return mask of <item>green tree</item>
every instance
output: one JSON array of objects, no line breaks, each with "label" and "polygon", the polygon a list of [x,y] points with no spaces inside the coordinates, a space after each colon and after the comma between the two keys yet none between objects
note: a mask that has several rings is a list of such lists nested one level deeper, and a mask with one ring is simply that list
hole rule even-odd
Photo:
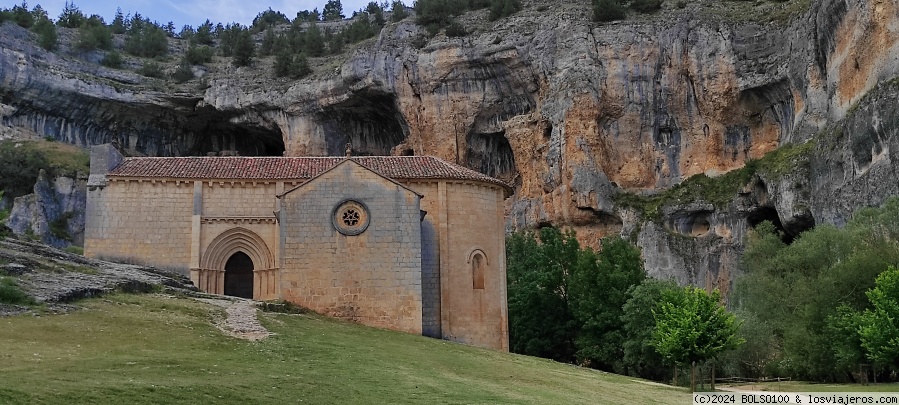
[{"label": "green tree", "polygon": [[593,367],[621,373],[624,369],[622,360],[625,335],[622,322],[623,308],[628,298],[628,291],[643,282],[645,275],[640,250],[625,240],[617,236],[602,239],[601,250],[597,255],[589,248],[580,252],[575,272],[569,275],[571,288],[571,308],[579,327],[576,343],[578,364],[589,364]]},{"label": "green tree", "polygon": [[121,8],[117,7],[111,27],[113,34],[123,34],[126,32],[127,28],[125,24],[125,17],[122,12]]},{"label": "green tree", "polygon": [[391,20],[395,22],[400,21],[404,19],[408,16],[408,12],[407,12],[404,4],[400,1],[394,0],[391,6]]},{"label": "green tree", "polygon": [[165,55],[168,51],[168,41],[165,32],[158,26],[147,19],[143,19],[138,13],[131,19],[129,28],[126,36],[124,50],[131,55],[149,58],[153,58]]},{"label": "green tree", "polygon": [[594,21],[606,22],[624,19],[626,14],[626,10],[619,0],[593,0]]},{"label": "green tree", "polygon": [[325,52],[325,41],[321,31],[316,24],[310,24],[309,28],[305,31],[304,40],[304,45],[303,50],[310,56],[314,57],[323,56]]},{"label": "green tree", "polygon": [[861,345],[867,353],[867,357],[877,366],[890,368],[894,371],[899,371],[899,268],[890,266],[887,270],[881,273],[876,279],[874,288],[865,293],[874,308],[866,310],[860,317],[858,331],[861,338]]},{"label": "green tree", "polygon": [[312,70],[305,55],[303,54],[299,54],[294,57],[290,65],[289,70],[289,74],[292,78],[296,79],[300,79],[307,76],[312,73]]},{"label": "green tree", "polygon": [[252,59],[255,53],[255,45],[252,38],[251,32],[247,29],[242,29],[237,35],[233,50],[233,55],[232,62],[234,66],[248,66],[252,64]]},{"label": "green tree", "polygon": [[191,38],[193,44],[204,45],[212,45],[214,41],[212,33],[213,25],[208,18],[203,24],[199,25],[195,33]]},{"label": "green tree", "polygon": [[747,247],[741,262],[746,274],[735,282],[734,302],[740,311],[748,313],[747,322],[763,321],[773,334],[770,347],[775,348],[768,370],[775,370],[781,376],[822,381],[851,380],[851,373],[859,369],[852,359],[861,359],[859,342],[848,338],[844,331],[851,326],[850,320],[841,315],[841,306],[860,312],[871,305],[864,292],[874,287],[874,280],[889,264],[899,262],[899,198],[893,198],[877,209],[861,209],[843,229],[822,225],[802,234],[787,246],[770,223],[763,223],[750,233]]},{"label": "green tree", "polygon": [[49,51],[53,51],[57,48],[58,40],[58,36],[56,26],[48,19],[40,19],[33,27],[33,31],[38,34],[38,42],[41,47]]},{"label": "green tree", "polygon": [[82,51],[90,51],[96,49],[108,50],[112,48],[112,31],[103,22],[101,17],[95,15],[84,21],[78,31],[78,35],[75,47]]},{"label": "green tree", "polygon": [[739,324],[734,315],[728,312],[720,303],[720,294],[716,289],[711,295],[702,289],[694,287],[670,291],[663,293],[663,300],[657,311],[654,312],[656,324],[653,334],[656,348],[663,357],[677,364],[691,366],[691,391],[695,391],[695,365],[717,357],[726,350],[734,349],[744,342],[737,335]]},{"label": "green tree", "polygon": [[277,38],[272,27],[270,25],[265,31],[264,37],[259,49],[259,55],[264,57],[271,55],[275,52],[276,38]]},{"label": "green tree", "polygon": [[273,10],[269,7],[266,11],[260,12],[254,19],[251,26],[251,32],[260,32],[280,24],[287,24],[291,22],[283,13]]},{"label": "green tree", "polygon": [[57,25],[68,28],[80,28],[87,18],[73,2],[66,1],[63,9],[57,20]]},{"label": "green tree", "polygon": [[285,49],[280,49],[275,55],[275,60],[273,65],[274,75],[277,77],[287,77],[290,73],[290,67],[292,60],[292,56],[289,50]]},{"label": "green tree", "polygon": [[580,246],[572,231],[564,233],[555,228],[547,227],[540,230],[538,235],[532,232],[515,233],[507,239],[508,302],[510,346],[512,352],[570,362],[574,360],[577,325],[569,304],[569,275],[575,272],[581,254]]},{"label": "green tree", "polygon": [[325,21],[335,21],[344,19],[345,17],[343,13],[343,7],[340,0],[328,0],[323,9],[322,15]]},{"label": "green tree", "polygon": [[12,15],[12,18],[19,26],[27,29],[32,27],[35,22],[34,16],[28,9],[27,2],[23,1],[21,5],[17,5],[13,7],[11,11]]},{"label": "green tree", "polygon": [[653,314],[658,308],[666,291],[681,289],[672,281],[667,281],[648,279],[640,284],[634,286],[628,290],[627,299],[621,310],[622,331],[624,335],[622,346],[622,361],[624,368],[624,374],[660,381],[671,379],[671,374],[667,368],[660,366],[665,362],[655,347],[653,336],[655,325]]}]

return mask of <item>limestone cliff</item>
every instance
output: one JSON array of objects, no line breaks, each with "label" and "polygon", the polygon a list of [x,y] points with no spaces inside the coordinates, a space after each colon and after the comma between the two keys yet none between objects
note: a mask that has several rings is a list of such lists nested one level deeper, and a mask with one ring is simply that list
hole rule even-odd
[{"label": "limestone cliff", "polygon": [[[485,10],[466,14],[460,19],[472,34],[459,39],[440,35],[422,44],[423,29],[411,18],[387,26],[377,39],[366,42],[341,58],[323,60],[313,76],[299,81],[272,78],[271,60],[261,60],[251,69],[217,64],[200,79],[178,86],[128,72],[103,68],[82,55],[47,53],[35,46],[28,33],[9,24],[0,27],[0,114],[4,133],[31,132],[86,146],[116,139],[129,150],[150,155],[200,154],[227,149],[247,154],[340,155],[349,141],[357,154],[430,154],[454,161],[515,184],[515,195],[507,201],[508,229],[546,225],[574,226],[582,240],[594,246],[602,236],[618,233],[633,237],[643,248],[650,274],[689,283],[726,286],[737,266],[747,227],[763,219],[775,219],[792,234],[822,222],[842,224],[855,206],[877,204],[897,189],[876,183],[896,173],[896,113],[888,89],[859,103],[873,88],[899,75],[899,0],[821,0],[775,3],[696,1],[681,9],[669,4],[655,16],[631,15],[627,21],[603,24],[591,22],[589,1],[559,2],[532,0],[517,15],[488,23]],[[754,175],[730,201],[665,201],[658,217],[619,202],[618,195],[653,195],[697,174],[716,175],[737,169],[781,146],[805,142],[827,132],[831,143],[815,141],[813,158],[802,154],[796,172]],[[775,21],[762,18],[765,13],[784,17]],[[173,51],[185,46],[172,40]]]},{"label": "limestone cliff", "polygon": [[61,248],[71,245],[83,246],[86,198],[86,179],[78,179],[62,176],[51,179],[47,178],[46,173],[42,170],[34,188],[34,193],[19,197],[15,199],[6,224],[16,234],[29,236],[48,245]]}]

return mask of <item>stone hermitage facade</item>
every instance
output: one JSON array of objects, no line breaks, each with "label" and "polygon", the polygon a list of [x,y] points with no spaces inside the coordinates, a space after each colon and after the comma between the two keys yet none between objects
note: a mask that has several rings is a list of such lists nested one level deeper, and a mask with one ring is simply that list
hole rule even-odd
[{"label": "stone hermitage facade", "polygon": [[124,158],[109,144],[92,148],[85,235],[85,256],[118,260],[135,261],[188,274],[201,291],[264,300],[284,299],[324,314],[365,324],[501,350],[508,351],[504,225],[504,200],[512,190],[501,181],[430,156],[335,157],[214,157]]}]

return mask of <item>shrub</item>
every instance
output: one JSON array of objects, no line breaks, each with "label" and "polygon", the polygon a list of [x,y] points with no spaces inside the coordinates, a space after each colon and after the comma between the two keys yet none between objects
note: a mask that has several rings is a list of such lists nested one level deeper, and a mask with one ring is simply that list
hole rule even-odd
[{"label": "shrub", "polygon": [[0,146],[0,188],[7,197],[14,198],[31,193],[41,170],[46,170],[50,176],[54,174],[50,164],[44,155],[35,150],[24,148],[17,148],[14,142],[2,142]]},{"label": "shrub", "polygon": [[188,49],[185,55],[185,59],[192,65],[201,65],[212,61],[213,55],[213,49],[207,46],[195,46],[191,45]]},{"label": "shrub", "polygon": [[174,80],[178,83],[183,83],[188,81],[194,78],[194,74],[189,61],[185,57],[179,64],[178,68],[174,71],[172,76]]},{"label": "shrub", "polygon": [[595,21],[606,22],[623,19],[626,15],[624,6],[617,0],[594,0],[594,4],[593,8]]},{"label": "shrub", "polygon": [[69,220],[74,216],[74,212],[65,212],[54,220],[49,223],[50,233],[55,237],[67,241],[72,241],[72,237],[68,230]]},{"label": "shrub", "polygon": [[468,34],[463,26],[457,22],[453,22],[453,23],[446,27],[446,35],[449,37],[463,37]]},{"label": "shrub", "polygon": [[112,33],[108,27],[102,24],[90,24],[84,23],[79,29],[76,47],[77,48],[82,51],[90,51],[96,49],[108,50],[112,48]]},{"label": "shrub", "polygon": [[104,66],[117,69],[121,68],[123,61],[121,55],[116,51],[110,51],[103,58],[100,63]]},{"label": "shrub", "polygon": [[509,16],[513,14],[521,9],[521,3],[517,0],[491,0],[489,19],[493,21]]},{"label": "shrub", "polygon": [[19,289],[15,279],[7,277],[0,277],[0,303],[16,305],[34,305],[34,300]]},{"label": "shrub", "polygon": [[160,65],[154,61],[150,61],[145,63],[142,67],[137,70],[137,73],[148,77],[157,78],[163,78],[163,71]]},{"label": "shrub", "polygon": [[633,0],[629,7],[639,12],[646,13],[652,12],[656,11],[660,9],[662,4],[662,0]]}]

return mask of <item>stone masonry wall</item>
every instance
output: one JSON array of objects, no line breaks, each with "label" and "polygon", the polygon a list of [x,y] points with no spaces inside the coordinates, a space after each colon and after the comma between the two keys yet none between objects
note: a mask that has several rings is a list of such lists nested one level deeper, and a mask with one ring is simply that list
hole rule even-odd
[{"label": "stone masonry wall", "polygon": [[[281,293],[283,298],[328,315],[355,321],[368,325],[421,334],[422,327],[421,260],[421,231],[419,196],[351,161],[347,161],[283,196],[281,215]],[[366,205],[370,216],[369,227],[359,235],[349,236],[339,233],[332,224],[332,215],[336,206],[346,199],[353,199]]]},{"label": "stone masonry wall", "polygon": [[89,191],[85,236],[85,255],[89,257],[123,259],[175,270],[187,274],[190,260],[191,235],[190,226],[193,207],[193,182],[111,180],[106,187],[97,187]]},{"label": "stone masonry wall", "polygon": [[250,182],[221,182],[214,181],[204,183],[203,194],[203,216],[253,216],[272,217],[275,206],[276,187],[274,181],[267,184]]},{"label": "stone masonry wall", "polygon": [[[448,247],[442,261],[441,275],[443,304],[443,333],[449,339],[479,346],[508,350],[506,299],[506,284],[503,205],[502,191],[497,188],[474,184],[447,183],[447,223],[446,236]],[[484,289],[473,289],[471,257],[475,250],[482,251],[486,255]]]},{"label": "stone masonry wall", "polygon": [[[440,304],[438,308],[441,334],[444,339],[500,350],[508,350],[504,223],[503,208],[504,200],[503,191],[497,187],[474,183],[449,182],[442,180],[429,181],[408,181],[406,185],[424,196],[421,202],[422,209],[428,212],[422,225],[424,230],[426,224],[434,224],[438,247],[435,253],[439,261],[439,294]],[[475,250],[483,252],[486,260],[484,289],[473,289],[472,264],[469,260]],[[429,281],[423,278],[423,294],[427,296]],[[423,277],[429,274],[423,269]]]}]

